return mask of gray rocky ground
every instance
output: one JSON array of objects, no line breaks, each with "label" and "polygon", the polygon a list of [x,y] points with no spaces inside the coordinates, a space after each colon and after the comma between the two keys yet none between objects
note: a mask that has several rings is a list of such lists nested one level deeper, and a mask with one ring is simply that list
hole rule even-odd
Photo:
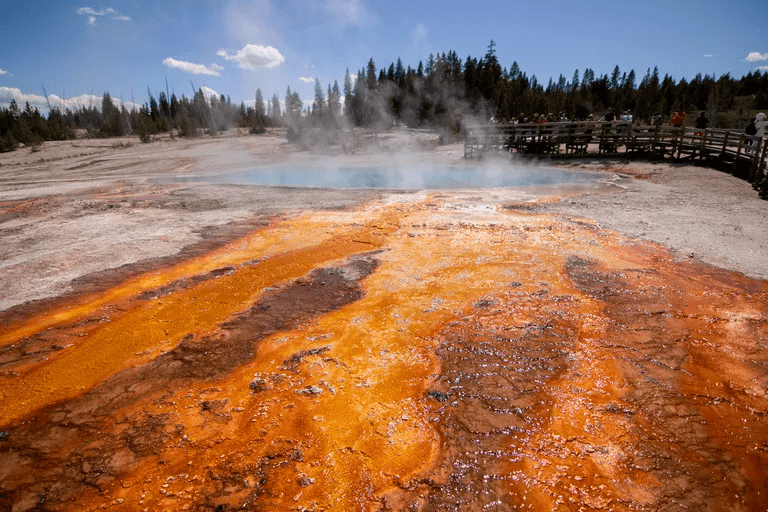
[{"label": "gray rocky ground", "polygon": [[[221,137],[190,140],[164,138],[142,145],[133,138],[55,142],[0,155],[0,289],[0,310],[32,300],[60,295],[70,289],[72,281],[92,273],[145,260],[173,255],[233,223],[264,222],[271,217],[303,211],[349,207],[394,193],[380,190],[267,187],[215,184],[212,176],[273,163],[299,167],[327,161],[346,166],[393,165],[403,169],[416,165],[448,166],[458,168],[485,166],[515,173],[515,164],[506,159],[481,162],[464,160],[461,144],[438,146],[434,134],[404,130],[384,133],[342,156],[339,151],[310,152],[287,142],[279,132],[257,137],[236,133]],[[610,185],[571,188],[495,189],[482,192],[440,190],[441,195],[453,194],[456,200],[469,206],[529,202],[532,211],[595,219],[601,226],[665,245],[684,258],[692,258],[761,279],[768,279],[768,201],[761,200],[748,183],[719,171],[687,165],[635,162],[583,160],[556,164],[567,169],[603,172]]]}]

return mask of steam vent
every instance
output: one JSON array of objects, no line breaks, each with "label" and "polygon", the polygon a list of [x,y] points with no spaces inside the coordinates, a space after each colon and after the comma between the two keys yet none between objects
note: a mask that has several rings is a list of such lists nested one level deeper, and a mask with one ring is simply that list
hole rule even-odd
[{"label": "steam vent", "polygon": [[524,204],[469,205],[455,195],[425,192],[391,196],[341,210],[300,212],[251,227],[225,244],[74,289],[68,296],[4,312],[0,344],[0,508],[10,511],[319,510],[765,510],[768,499],[768,284],[673,255],[658,245],[628,237],[581,218],[529,212]]}]

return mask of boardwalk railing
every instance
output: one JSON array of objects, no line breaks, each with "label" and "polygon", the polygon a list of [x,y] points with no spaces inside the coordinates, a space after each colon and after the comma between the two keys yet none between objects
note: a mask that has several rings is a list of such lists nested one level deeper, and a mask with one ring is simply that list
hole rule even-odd
[{"label": "boardwalk railing", "polygon": [[768,198],[768,180],[766,176],[766,158],[768,154],[768,144],[760,137],[747,135],[741,132],[717,129],[699,129],[684,127],[642,125],[623,122],[602,123],[586,122],[554,123],[476,126],[467,128],[465,135],[465,157],[475,157],[491,152],[514,152],[526,155],[537,155],[552,158],[565,158],[579,156],[589,156],[638,158],[654,160],[688,161],[718,168],[748,181],[761,192],[761,197]]}]

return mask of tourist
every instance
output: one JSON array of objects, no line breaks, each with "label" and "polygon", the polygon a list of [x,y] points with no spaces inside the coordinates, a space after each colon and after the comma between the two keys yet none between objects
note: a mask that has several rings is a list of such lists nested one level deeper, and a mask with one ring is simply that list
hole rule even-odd
[{"label": "tourist", "polygon": [[702,111],[699,116],[696,120],[696,128],[699,129],[704,129],[708,128],[708,123],[709,123],[708,119],[705,114],[706,113]]},{"label": "tourist", "polygon": [[671,126],[677,127],[682,126],[686,116],[685,112],[674,112],[672,116],[671,123],[670,121]]},{"label": "tourist", "polygon": [[703,129],[709,128],[708,127],[708,123],[709,123],[708,119],[705,114],[706,113],[702,111],[699,116],[696,120],[696,128]]},{"label": "tourist", "polygon": [[763,138],[765,135],[765,113],[758,113],[755,117],[755,123],[756,131],[755,135],[760,138]]},{"label": "tourist", "polygon": [[703,136],[704,132],[699,130],[703,130],[707,129],[709,121],[704,112],[702,111],[696,121],[695,128],[696,126],[697,131],[694,132],[694,135],[699,136]]},{"label": "tourist", "polygon": [[[758,113],[750,122],[745,129],[745,134],[755,136],[758,140],[763,139],[765,132],[765,113]],[[747,153],[751,153],[754,141],[751,139],[746,139],[745,142],[747,147],[746,149]],[[756,150],[760,152],[760,147]]]},{"label": "tourist", "polygon": [[[759,137],[759,140],[763,139],[765,135],[765,113],[758,113],[755,117],[755,136]],[[768,166],[764,171],[765,174],[762,179],[762,184],[760,178],[755,182],[756,188],[761,189],[761,197],[768,198]],[[762,144],[765,144],[764,139]]]},{"label": "tourist", "polygon": [[[757,136],[757,121],[756,117],[751,118],[749,122],[745,128],[745,135],[750,136]],[[744,139],[745,146],[745,150],[748,154],[752,152],[753,139],[749,138]]]}]

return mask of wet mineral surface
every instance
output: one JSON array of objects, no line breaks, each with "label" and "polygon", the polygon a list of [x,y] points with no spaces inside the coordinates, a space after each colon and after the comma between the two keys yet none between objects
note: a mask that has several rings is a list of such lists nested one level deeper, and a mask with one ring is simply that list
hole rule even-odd
[{"label": "wet mineral surface", "polygon": [[257,227],[223,246],[105,281],[66,298],[15,310],[4,316],[0,333],[0,508],[4,510],[342,510],[766,510],[768,496],[768,283],[678,258],[661,247],[609,231],[586,219],[529,213],[525,205],[464,203],[456,195],[423,193],[389,197],[360,208],[291,215]]}]

